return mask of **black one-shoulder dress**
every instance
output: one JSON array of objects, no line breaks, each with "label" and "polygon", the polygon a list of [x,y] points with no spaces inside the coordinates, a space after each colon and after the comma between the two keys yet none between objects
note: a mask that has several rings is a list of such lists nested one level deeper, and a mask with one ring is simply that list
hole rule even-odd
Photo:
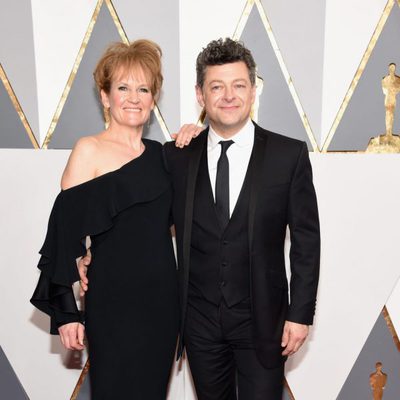
[{"label": "black one-shoulder dress", "polygon": [[79,279],[76,263],[76,258],[87,253],[84,244],[86,236],[91,236],[92,262],[88,271],[89,289],[86,295],[85,314],[85,323],[89,349],[92,399],[118,400],[123,399],[164,400],[177,339],[179,311],[175,261],[169,228],[172,191],[169,175],[164,168],[161,144],[144,139],[145,149],[142,155],[116,170],[61,192],[56,199],[50,218],[46,240],[40,252],[42,256],[37,267],[41,270],[39,282],[31,300],[34,305],[51,316],[51,333],[57,333],[57,327],[69,322],[81,320],[70,286]]}]

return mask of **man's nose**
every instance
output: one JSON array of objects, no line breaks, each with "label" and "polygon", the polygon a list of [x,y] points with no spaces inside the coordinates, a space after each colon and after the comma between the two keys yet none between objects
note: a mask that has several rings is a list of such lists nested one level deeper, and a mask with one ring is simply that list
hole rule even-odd
[{"label": "man's nose", "polygon": [[235,94],[233,89],[229,87],[226,87],[224,93],[224,99],[229,102],[230,102],[235,98]]}]

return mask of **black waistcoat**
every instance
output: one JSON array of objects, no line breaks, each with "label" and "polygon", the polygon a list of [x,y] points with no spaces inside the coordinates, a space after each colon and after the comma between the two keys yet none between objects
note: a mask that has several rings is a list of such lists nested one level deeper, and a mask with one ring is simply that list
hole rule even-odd
[{"label": "black waistcoat", "polygon": [[[201,295],[214,304],[218,305],[223,297],[229,307],[234,305],[249,297],[250,277],[248,240],[248,206],[250,190],[249,179],[249,173],[247,173],[238,199],[226,229],[222,230],[217,217],[208,169],[207,154],[207,147],[205,146],[201,159],[196,184],[193,213],[193,220],[191,240],[190,270],[189,279],[189,296]],[[248,172],[252,166],[252,157],[250,158]]]}]

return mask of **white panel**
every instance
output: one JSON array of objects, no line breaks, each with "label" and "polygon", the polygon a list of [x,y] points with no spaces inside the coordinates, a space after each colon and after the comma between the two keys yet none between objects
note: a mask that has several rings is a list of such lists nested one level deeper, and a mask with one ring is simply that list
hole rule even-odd
[{"label": "white panel", "polygon": [[169,387],[167,398],[167,400],[172,400],[184,398],[184,391],[183,378],[182,380],[183,373],[182,366],[179,362],[175,362],[172,369],[171,373],[171,377]]},{"label": "white panel", "polygon": [[311,154],[314,170],[314,179],[318,197],[321,223],[322,251],[321,271],[316,320],[310,339],[302,350],[287,362],[288,381],[296,400],[320,399],[335,400],[387,299],[400,275],[398,255],[398,228],[400,224],[400,215],[397,211],[400,194],[400,186],[394,183],[400,180],[400,160],[397,155]]},{"label": "white panel", "polygon": [[69,151],[0,150],[0,186],[4,190],[0,200],[0,218],[4,229],[0,229],[0,273],[2,277],[0,285],[0,312],[2,320],[0,327],[0,342],[16,373],[31,400],[45,400],[68,399],[71,395],[80,373],[79,370],[67,369],[62,365],[68,354],[62,349],[58,337],[49,335],[49,318],[34,308],[29,302],[38,279],[39,273],[36,267],[39,258],[38,251],[43,243],[50,210],[54,199],[59,190],[59,182]]},{"label": "white panel", "polygon": [[196,83],[195,65],[197,56],[202,49],[212,40],[222,37],[232,37],[234,33],[246,3],[246,0],[205,0],[201,1],[195,0],[181,0],[180,5],[180,39],[181,103],[181,124],[185,123],[196,122],[199,116],[201,110],[196,101],[194,88]]},{"label": "white panel", "polygon": [[386,4],[388,0],[326,0],[325,46],[324,53],[324,60],[322,126],[321,132],[322,144],[328,133],[359,65]]},{"label": "white panel", "polygon": [[96,0],[77,1],[61,0],[56,1],[50,0],[32,0],[32,8],[35,52],[39,107],[39,118],[40,142],[43,142],[70,74],[87,29],[96,4]]},{"label": "white panel", "polygon": [[387,309],[389,313],[395,329],[398,337],[400,337],[400,281],[399,279],[395,288],[391,294],[389,299],[386,304]]}]

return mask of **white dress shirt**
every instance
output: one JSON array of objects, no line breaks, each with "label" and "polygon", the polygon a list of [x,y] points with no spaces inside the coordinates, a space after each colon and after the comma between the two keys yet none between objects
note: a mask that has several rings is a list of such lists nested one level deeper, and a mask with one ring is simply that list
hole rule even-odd
[{"label": "white dress shirt", "polygon": [[209,131],[207,149],[209,174],[214,200],[215,202],[215,190],[217,167],[218,160],[221,154],[221,148],[220,141],[229,140],[235,141],[228,149],[226,154],[229,162],[229,197],[230,209],[229,215],[231,216],[237,202],[241,189],[243,185],[248,166],[254,143],[254,126],[250,119],[249,119],[245,126],[237,133],[229,139],[222,138],[210,126]]}]

